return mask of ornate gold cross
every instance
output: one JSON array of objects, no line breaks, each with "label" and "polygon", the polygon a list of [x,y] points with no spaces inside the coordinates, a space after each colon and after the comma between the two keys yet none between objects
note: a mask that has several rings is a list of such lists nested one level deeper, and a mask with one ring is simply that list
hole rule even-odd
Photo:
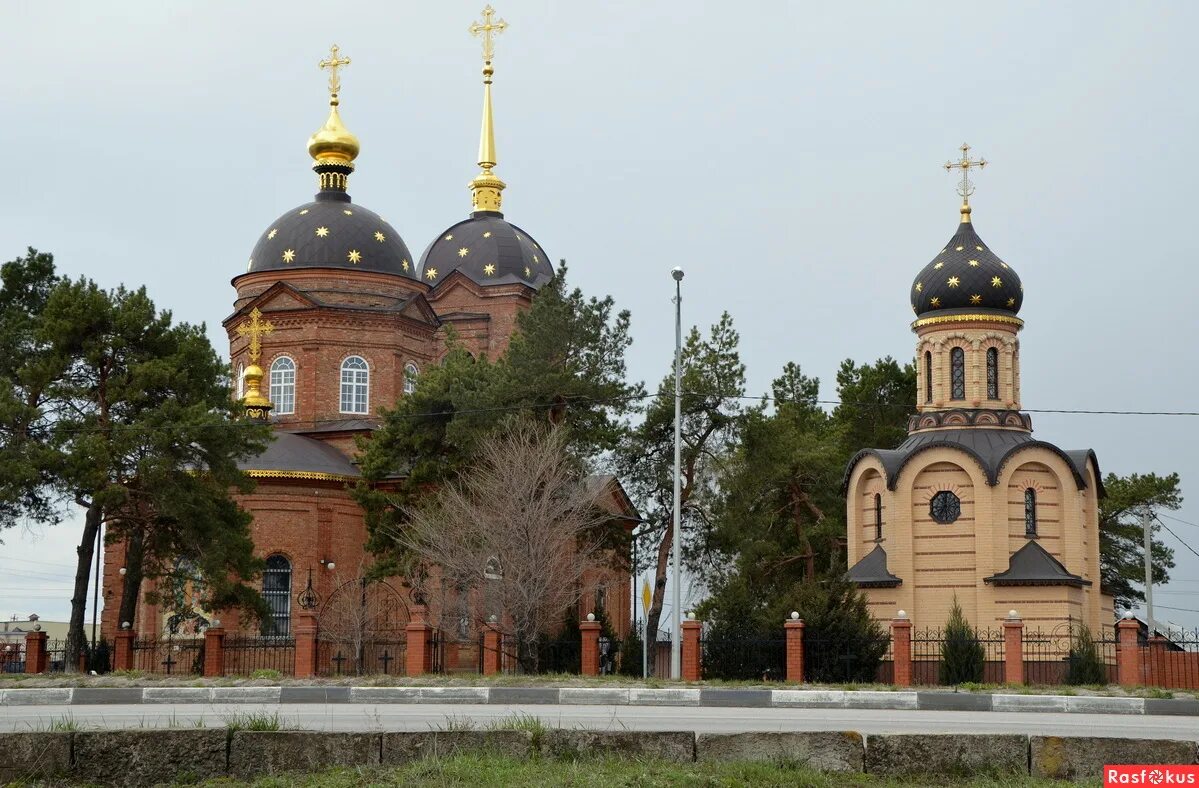
[{"label": "ornate gold cross", "polygon": [[249,337],[249,359],[252,364],[256,364],[260,357],[261,351],[261,338],[275,329],[269,321],[261,320],[262,315],[258,308],[254,308],[250,314],[250,319],[236,328],[240,336]]},{"label": "ornate gold cross", "polygon": [[963,199],[963,204],[968,204],[968,198],[974,191],[973,183],[969,180],[968,175],[969,170],[976,167],[982,170],[988,162],[983,158],[971,160],[968,155],[970,148],[968,144],[964,143],[960,148],[962,155],[960,161],[947,161],[944,166],[947,172],[956,169],[960,169],[962,179],[957,191]]},{"label": "ornate gold cross", "polygon": [[483,23],[475,22],[470,25],[469,32],[474,36],[481,36],[483,45],[483,59],[487,64],[493,59],[494,51],[494,43],[493,32],[496,36],[501,33],[509,26],[502,18],[493,22],[494,10],[488,5],[482,10]]},{"label": "ornate gold cross", "polygon": [[340,50],[338,45],[334,44],[331,48],[330,53],[330,58],[319,62],[318,68],[330,70],[329,86],[329,91],[335,98],[340,90],[340,77],[337,70],[341,67],[351,65],[351,61],[350,57],[340,58],[339,55]]}]

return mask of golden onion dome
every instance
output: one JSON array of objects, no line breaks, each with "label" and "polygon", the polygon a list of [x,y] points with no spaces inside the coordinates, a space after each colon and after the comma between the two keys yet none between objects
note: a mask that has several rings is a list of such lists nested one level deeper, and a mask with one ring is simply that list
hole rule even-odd
[{"label": "golden onion dome", "polygon": [[342,164],[350,165],[359,154],[360,146],[358,138],[347,129],[340,118],[335,98],[333,99],[329,116],[323,127],[310,137],[308,144],[309,155],[318,163]]}]

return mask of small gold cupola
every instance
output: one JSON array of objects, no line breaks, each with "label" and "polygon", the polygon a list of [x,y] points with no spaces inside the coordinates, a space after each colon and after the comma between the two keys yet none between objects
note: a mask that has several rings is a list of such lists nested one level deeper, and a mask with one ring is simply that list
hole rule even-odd
[{"label": "small gold cupola", "polygon": [[337,45],[332,45],[329,59],[321,60],[318,65],[322,69],[329,69],[330,114],[323,127],[310,137],[307,150],[314,161],[313,170],[318,173],[320,190],[346,192],[349,174],[354,170],[353,162],[360,152],[360,142],[344,125],[339,114],[340,68],[351,64],[351,58],[339,56],[340,50]]},{"label": "small gold cupola", "polygon": [[502,19],[494,19],[494,10],[489,4],[482,11],[483,21],[473,23],[468,30],[471,34],[482,38],[484,98],[478,160],[481,171],[469,184],[472,195],[473,211],[500,213],[502,201],[502,192],[506,185],[492,170],[497,165],[491,92],[493,71],[492,61],[494,54],[494,36],[504,31],[509,25]]}]

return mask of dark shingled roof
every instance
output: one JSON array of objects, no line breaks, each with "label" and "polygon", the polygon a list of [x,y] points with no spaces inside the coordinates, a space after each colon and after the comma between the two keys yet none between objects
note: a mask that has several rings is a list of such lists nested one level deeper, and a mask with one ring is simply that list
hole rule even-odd
[{"label": "dark shingled roof", "polygon": [[896,587],[902,584],[902,580],[889,572],[887,566],[887,554],[881,545],[876,545],[874,549],[849,569],[846,575],[847,579],[861,587]]},{"label": "dark shingled roof", "polygon": [[345,455],[332,446],[314,439],[290,433],[276,431],[273,436],[272,441],[262,453],[238,463],[241,470],[252,473],[258,471],[326,474],[356,478],[360,477],[360,472]]},{"label": "dark shingled roof", "polygon": [[847,489],[851,473],[858,462],[867,456],[877,457],[883,466],[888,489],[894,490],[900,473],[905,465],[915,456],[925,450],[937,447],[947,447],[959,449],[974,458],[986,473],[988,485],[997,486],[1000,472],[1009,459],[1023,449],[1038,447],[1057,453],[1069,466],[1078,488],[1086,488],[1086,466],[1088,459],[1095,463],[1098,492],[1101,498],[1104,494],[1097,459],[1093,451],[1088,449],[1065,451],[1050,443],[1034,439],[1030,433],[1017,430],[978,428],[951,428],[914,433],[894,450],[862,449],[848,463],[842,485],[843,491]]},{"label": "dark shingled roof", "polygon": [[1067,571],[1065,567],[1034,540],[1030,540],[1009,558],[1009,568],[1004,572],[985,578],[985,582],[997,585],[1067,585],[1079,587],[1092,585],[1091,581],[1086,580]]},{"label": "dark shingled roof", "polygon": [[427,248],[420,261],[420,276],[425,283],[434,286],[443,281],[455,270],[459,270],[477,284],[490,285],[519,283],[537,289],[554,276],[554,270],[544,249],[522,229],[506,221],[502,213],[479,211],[440,234]]},{"label": "dark shingled roof", "polygon": [[963,222],[943,250],[921,270],[912,283],[910,296],[912,308],[919,317],[960,312],[1014,315],[1019,312],[1024,297],[1021,282],[1015,271],[989,249],[978,236],[971,222]]}]

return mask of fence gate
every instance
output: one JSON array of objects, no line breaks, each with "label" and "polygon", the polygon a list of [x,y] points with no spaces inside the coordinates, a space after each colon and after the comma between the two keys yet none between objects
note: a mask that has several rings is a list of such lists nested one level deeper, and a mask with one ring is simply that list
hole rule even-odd
[{"label": "fence gate", "polygon": [[318,616],[317,671],[322,675],[403,674],[406,654],[406,625],[410,619],[408,607],[403,595],[389,583],[382,580],[353,579],[340,585],[322,606]]}]

